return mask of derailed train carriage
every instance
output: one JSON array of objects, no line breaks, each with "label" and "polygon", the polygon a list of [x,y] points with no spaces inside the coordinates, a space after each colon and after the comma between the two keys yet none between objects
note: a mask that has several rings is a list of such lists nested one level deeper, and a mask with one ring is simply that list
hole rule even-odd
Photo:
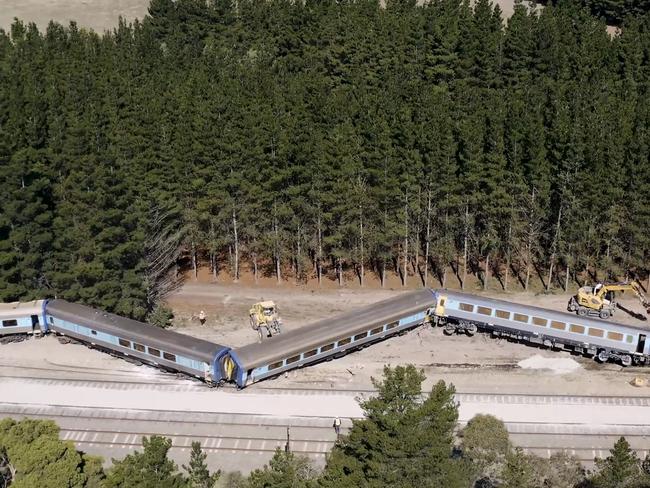
[{"label": "derailed train carriage", "polygon": [[215,384],[221,381],[221,357],[229,349],[225,346],[163,329],[133,320],[63,300],[57,299],[47,303],[45,307],[46,326],[50,330],[62,336],[70,337],[94,348],[125,357],[131,358],[169,371],[180,372],[199,378],[210,384]]},{"label": "derailed train carriage", "polygon": [[581,354],[594,357],[601,362],[617,360],[624,366],[635,364],[647,364],[650,360],[650,344],[647,340],[648,331],[640,328],[582,317],[566,313],[463,293],[446,290],[434,290],[436,306],[429,311],[432,322],[445,328],[445,333],[464,332],[471,335],[478,330],[521,341],[553,348],[559,348],[571,350]]},{"label": "derailed train carriage", "polygon": [[419,291],[407,293],[394,298],[370,305],[339,316],[323,320],[307,326],[275,336],[261,343],[254,343],[229,351],[224,360],[224,380],[234,382],[241,388],[258,381],[281,374],[287,371],[325,360],[336,358],[384,339],[405,332],[426,322],[427,312],[435,303],[434,293],[429,288]]}]

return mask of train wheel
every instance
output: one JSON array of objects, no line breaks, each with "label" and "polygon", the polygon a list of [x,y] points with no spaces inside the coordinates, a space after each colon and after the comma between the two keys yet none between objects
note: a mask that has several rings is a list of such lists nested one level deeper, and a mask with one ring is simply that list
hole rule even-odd
[{"label": "train wheel", "polygon": [[609,359],[609,354],[604,350],[602,350],[598,352],[597,356],[597,360],[602,363],[606,363]]},{"label": "train wheel", "polygon": [[629,355],[624,355],[620,358],[622,366],[627,367],[631,366],[632,364],[632,357]]},{"label": "train wheel", "polygon": [[474,335],[477,331],[477,326],[474,324],[468,324],[466,327],[465,331],[466,335],[470,336],[470,337]]},{"label": "train wheel", "polygon": [[444,334],[448,335],[452,335],[455,333],[456,329],[452,324],[446,324],[443,330]]},{"label": "train wheel", "polygon": [[578,310],[578,315],[583,317],[587,315],[588,311],[586,308],[582,307],[581,306]]},{"label": "train wheel", "polygon": [[610,316],[610,312],[607,310],[601,310],[599,314],[599,317],[602,319],[608,319]]}]

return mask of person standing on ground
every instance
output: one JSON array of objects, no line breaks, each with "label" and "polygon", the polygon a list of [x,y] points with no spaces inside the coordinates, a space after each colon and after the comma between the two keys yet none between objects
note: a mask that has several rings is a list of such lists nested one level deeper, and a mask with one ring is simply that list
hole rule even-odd
[{"label": "person standing on ground", "polygon": [[338,440],[338,438],[340,434],[341,421],[339,417],[337,416],[334,420],[333,426]]},{"label": "person standing on ground", "polygon": [[205,325],[206,319],[206,315],[204,311],[202,310],[201,310],[198,316],[199,321],[202,326]]}]

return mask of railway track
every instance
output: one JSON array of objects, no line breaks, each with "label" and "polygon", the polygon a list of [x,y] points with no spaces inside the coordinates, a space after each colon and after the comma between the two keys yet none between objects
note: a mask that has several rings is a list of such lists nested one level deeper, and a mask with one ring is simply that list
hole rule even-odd
[{"label": "railway track", "polygon": [[[0,417],[53,419],[60,425],[62,438],[76,443],[80,449],[106,456],[108,452],[113,457],[125,450],[141,449],[141,436],[164,435],[172,440],[173,448],[181,460],[193,441],[199,441],[208,453],[255,453],[269,458],[277,447],[284,448],[288,427],[290,431],[290,443],[292,451],[322,460],[336,441],[329,418],[300,418],[284,419],[275,417],[199,412],[189,414],[176,411],[126,411],[115,409],[90,409],[52,406],[40,407],[0,404]],[[613,425],[603,426],[590,426],[586,424],[555,424],[520,422],[505,422],[513,443],[528,452],[547,457],[556,452],[565,451],[590,464],[595,457],[605,457],[619,436],[625,436],[641,458],[648,454],[650,426]],[[343,428],[344,432],[352,425],[348,419],[344,419]]]}]

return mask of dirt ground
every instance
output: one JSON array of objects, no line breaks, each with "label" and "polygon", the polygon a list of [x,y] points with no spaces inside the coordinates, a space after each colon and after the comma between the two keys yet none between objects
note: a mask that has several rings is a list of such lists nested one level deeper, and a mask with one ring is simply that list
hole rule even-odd
[{"label": "dirt ground", "polygon": [[[372,388],[371,378],[380,376],[383,365],[413,363],[424,369],[429,382],[440,379],[454,383],[461,392],[492,392],[603,395],[648,395],[650,390],[631,386],[629,382],[636,376],[647,377],[650,370],[639,368],[623,368],[615,364],[601,365],[590,359],[574,356],[567,352],[551,351],[493,338],[483,334],[470,338],[465,336],[446,337],[440,329],[420,328],[404,336],[390,339],[340,359],[293,371],[278,379],[261,383],[257,388],[282,387],[303,387],[365,389]],[[197,281],[190,279],[179,292],[169,298],[168,302],[175,312],[176,330],[234,347],[256,341],[256,334],[248,324],[248,310],[251,304],[262,299],[273,300],[278,304],[284,323],[284,330],[291,330],[315,321],[394,296],[404,291],[396,289],[329,288],[318,290],[306,286],[265,284],[256,286],[249,283],[210,282],[208,277],[203,273]],[[509,294],[489,293],[492,297],[564,311],[569,297],[568,293],[552,295],[517,293]],[[648,321],[642,321],[618,310],[615,316],[617,322],[650,328]],[[632,296],[619,300],[626,308],[640,314],[644,311]],[[554,370],[554,362],[577,361],[577,369],[569,368],[563,375]],[[528,359],[531,364],[542,364],[541,358],[548,358],[548,364],[540,369],[526,369],[519,366],[519,362]],[[202,309],[207,315],[206,325],[201,327],[196,317]]]},{"label": "dirt ground", "polygon": [[26,22],[35,22],[40,29],[45,29],[50,20],[54,20],[65,25],[74,19],[80,26],[100,32],[116,27],[120,15],[128,21],[132,21],[136,18],[140,19],[146,15],[149,2],[148,0],[0,0],[0,28],[7,29],[16,17]]},{"label": "dirt ground", "polygon": [[[149,0],[0,0],[0,28],[8,29],[15,17],[27,22],[35,22],[40,29],[45,29],[50,19],[66,25],[73,19],[81,26],[100,32],[110,30],[116,26],[119,15],[131,22],[136,18],[141,19],[147,12]],[[503,12],[503,17],[507,18],[512,14],[514,7],[514,0],[499,0],[497,1]]]}]

